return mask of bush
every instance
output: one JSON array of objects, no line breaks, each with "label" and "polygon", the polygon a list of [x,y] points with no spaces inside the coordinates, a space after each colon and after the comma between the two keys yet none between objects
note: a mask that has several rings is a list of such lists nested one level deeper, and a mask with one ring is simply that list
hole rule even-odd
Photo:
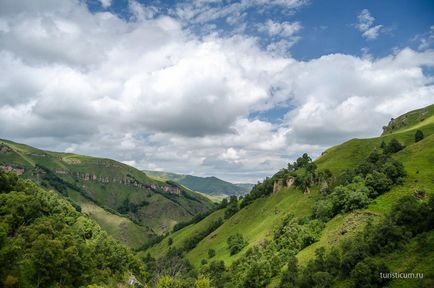
[{"label": "bush", "polygon": [[227,238],[227,242],[229,250],[231,255],[234,255],[241,251],[248,243],[243,237],[240,233],[235,233],[237,234],[232,235]]},{"label": "bush", "polygon": [[399,142],[399,141],[394,138],[392,139],[391,139],[389,143],[385,146],[384,152],[387,154],[392,154],[398,152],[404,148],[406,147]]},{"label": "bush", "polygon": [[418,142],[424,139],[424,135],[422,131],[421,130],[417,130],[415,134],[415,142]]},{"label": "bush", "polygon": [[215,250],[210,248],[208,251],[208,256],[209,258],[213,258],[216,254]]}]

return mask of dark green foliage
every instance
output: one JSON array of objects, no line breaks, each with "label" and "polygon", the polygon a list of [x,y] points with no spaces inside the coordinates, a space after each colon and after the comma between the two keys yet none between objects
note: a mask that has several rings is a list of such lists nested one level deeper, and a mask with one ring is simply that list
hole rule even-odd
[{"label": "dark green foliage", "polygon": [[243,284],[243,287],[248,288],[257,288],[266,287],[266,285],[270,283],[272,275],[271,266],[271,264],[267,261],[262,261],[258,262],[254,262],[248,271]]},{"label": "dark green foliage", "polygon": [[236,254],[242,250],[248,243],[240,233],[236,233],[236,234],[229,236],[227,240],[228,249],[230,250],[230,254],[232,255]]},{"label": "dark green foliage", "polygon": [[333,282],[333,276],[331,275],[327,272],[321,271],[317,271],[319,272],[314,273],[312,277],[312,281],[314,285],[313,287],[324,288],[330,288]]},{"label": "dark green foliage", "polygon": [[242,208],[246,206],[255,200],[255,199],[269,195],[273,192],[273,187],[275,178],[269,178],[267,177],[262,183],[260,182],[254,186],[249,194],[245,195],[245,196],[240,206],[240,208]]},{"label": "dark green foliage", "polygon": [[357,263],[357,264],[354,268],[351,273],[351,277],[355,286],[359,288],[378,287],[382,287],[387,281],[387,279],[383,279],[380,277],[380,273],[387,273],[388,270],[384,263],[377,264],[372,258],[368,257],[363,260]]},{"label": "dark green foliage", "polygon": [[18,178],[15,173],[11,173],[3,172],[0,168],[0,193],[6,193],[12,191],[17,184]]},{"label": "dark green foliage", "polygon": [[313,213],[314,217],[325,221],[340,213],[348,212],[365,207],[369,204],[370,200],[385,192],[389,191],[393,185],[402,183],[403,179],[406,174],[403,165],[398,161],[385,154],[381,154],[376,151],[374,151],[353,170],[348,169],[343,171],[337,180],[341,185],[335,187],[332,192],[326,195],[315,204],[313,208]]},{"label": "dark green foliage", "polygon": [[138,209],[141,207],[149,205],[149,202],[145,200],[144,200],[137,204],[132,202],[131,203],[129,199],[125,199],[120,207],[117,208],[117,211],[122,214],[135,213],[137,213]]},{"label": "dark green foliage", "polygon": [[163,276],[178,277],[184,278],[185,279],[194,276],[194,272],[193,267],[188,260],[184,257],[184,253],[181,249],[171,248],[167,254],[157,260],[156,260],[149,256],[145,260],[145,262],[149,272],[151,272],[154,280],[159,278]]},{"label": "dark green foliage", "polygon": [[173,244],[173,240],[170,236],[168,239],[168,246],[171,246]]},{"label": "dark green foliage", "polygon": [[208,256],[209,258],[213,258],[216,254],[215,250],[210,248],[208,251]]},{"label": "dark green foliage", "polygon": [[227,198],[224,198],[219,205],[219,207],[220,209],[225,208],[227,207],[228,203],[228,202]]},{"label": "dark green foliage", "polygon": [[320,285],[320,287],[327,287],[338,279],[351,279],[354,287],[383,287],[387,282],[379,277],[380,273],[387,273],[388,269],[383,263],[373,260],[373,257],[382,253],[387,253],[400,248],[404,244],[406,240],[416,235],[421,234],[432,229],[434,210],[434,196],[430,197],[429,201],[423,202],[412,196],[405,196],[397,201],[388,215],[379,223],[375,225],[369,222],[364,231],[349,240],[344,241],[341,246],[342,256],[333,248],[327,255],[322,248],[316,251],[316,257],[308,263],[301,274],[302,276],[299,282],[301,287],[315,287],[315,285]]},{"label": "dark green foliage", "polygon": [[2,192],[0,200],[0,281],[16,278],[16,286],[23,287],[50,287],[54,286],[71,287],[79,287],[94,283],[107,284],[113,281],[119,281],[127,271],[133,272],[139,278],[145,276],[143,265],[132,254],[129,250],[112,239],[95,223],[79,213],[69,202],[61,198],[54,192],[42,190],[30,181],[16,180],[16,178],[0,171],[0,185]]},{"label": "dark green foliage", "polygon": [[418,142],[424,139],[424,135],[422,131],[421,130],[417,130],[415,134],[415,142]]},{"label": "dark green foliage", "polygon": [[312,160],[310,156],[306,153],[305,153],[300,157],[299,157],[293,165],[293,166],[295,169],[307,167],[308,164],[312,162]]},{"label": "dark green foliage", "polygon": [[385,192],[389,191],[393,183],[392,180],[383,173],[378,171],[373,171],[371,175],[371,173],[367,174],[366,179],[365,177],[366,185],[369,187],[375,192],[374,196],[376,196]]},{"label": "dark green foliage", "polygon": [[230,199],[229,204],[228,204],[224,214],[224,218],[227,219],[228,219],[237,212],[238,212],[239,208],[238,207],[238,201],[236,196],[231,196]]},{"label": "dark green foliage", "polygon": [[220,288],[224,287],[224,285],[229,279],[225,266],[223,261],[211,261],[208,265],[204,265],[201,270],[201,274],[202,274],[208,277],[211,281],[212,287]]},{"label": "dark green foliage", "polygon": [[281,288],[290,288],[295,287],[297,279],[298,269],[298,261],[296,257],[294,256],[290,256],[287,265],[287,269],[282,273],[281,280],[279,286]]},{"label": "dark green foliage", "polygon": [[223,220],[220,218],[210,224],[206,230],[200,232],[192,237],[187,239],[184,243],[182,248],[186,251],[188,251],[196,247],[197,244],[203,239],[214,231],[220,226],[223,224]]},{"label": "dark green foliage", "polygon": [[199,222],[215,211],[215,209],[213,209],[207,212],[198,214],[191,219],[191,220],[183,222],[180,222],[174,225],[174,227],[172,231],[173,232],[177,231],[189,225],[194,224]]},{"label": "dark green foliage", "polygon": [[392,154],[398,152],[406,147],[399,142],[399,141],[394,138],[392,138],[389,143],[385,146],[384,151],[385,154]]},{"label": "dark green foliage", "polygon": [[343,213],[351,211],[355,209],[366,207],[370,201],[369,197],[370,191],[365,185],[364,180],[360,177],[354,177],[353,182],[345,186],[340,185],[335,188],[332,193],[328,195],[325,199],[319,201],[314,205],[313,210],[314,217],[318,219],[327,220],[339,213]]}]

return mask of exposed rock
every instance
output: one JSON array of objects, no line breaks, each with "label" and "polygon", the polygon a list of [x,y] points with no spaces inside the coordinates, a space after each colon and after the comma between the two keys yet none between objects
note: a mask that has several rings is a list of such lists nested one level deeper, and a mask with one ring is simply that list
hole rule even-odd
[{"label": "exposed rock", "polygon": [[68,175],[69,174],[67,170],[59,169],[54,171],[56,172],[54,173],[58,174],[63,175]]},{"label": "exposed rock", "polygon": [[68,164],[81,164],[81,160],[72,158],[62,158],[62,161]]},{"label": "exposed rock", "polygon": [[163,191],[167,193],[174,194],[180,196],[181,194],[181,189],[179,187],[166,185],[167,186],[162,186]]},{"label": "exposed rock", "polygon": [[295,181],[296,180],[292,177],[288,177],[286,181],[286,187],[290,188],[291,187],[292,187]]},{"label": "exposed rock", "polygon": [[326,182],[325,180],[321,182],[320,187],[320,193],[323,194],[327,194],[329,189],[329,184],[328,186],[327,180]]},{"label": "exposed rock", "polygon": [[4,144],[0,144],[0,153],[8,153],[13,151],[10,147]]},{"label": "exposed rock", "polygon": [[4,165],[0,165],[0,168],[8,172],[13,172],[17,175],[19,176],[23,174],[25,170],[22,168],[14,166],[10,164],[6,164]]},{"label": "exposed rock", "polygon": [[278,179],[278,180],[274,182],[273,187],[273,193],[276,193],[280,191],[283,187],[283,179]]}]

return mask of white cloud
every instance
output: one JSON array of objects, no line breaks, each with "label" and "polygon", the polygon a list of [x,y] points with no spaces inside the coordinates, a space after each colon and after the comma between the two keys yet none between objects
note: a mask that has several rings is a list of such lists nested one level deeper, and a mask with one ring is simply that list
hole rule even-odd
[{"label": "white cloud", "polygon": [[[253,181],[271,174],[304,151],[317,155],[328,146],[354,137],[375,136],[389,119],[411,109],[434,103],[434,87],[431,78],[423,74],[423,66],[434,67],[434,51],[419,52],[405,48],[392,55],[378,59],[338,54],[328,55],[308,61],[300,61],[261,49],[255,38],[244,36],[221,37],[214,35],[199,38],[183,28],[182,21],[167,16],[137,17],[129,23],[108,12],[92,14],[79,2],[44,2],[45,7],[21,5],[20,1],[1,1],[0,6],[0,99],[0,136],[45,148],[114,158],[139,167],[202,175],[214,175],[235,181]],[[251,114],[281,106],[289,101],[292,107],[281,122],[273,123],[266,119],[254,119]],[[279,1],[280,4],[295,5],[296,1]]]},{"label": "white cloud", "polygon": [[154,17],[157,13],[159,9],[154,6],[146,6],[139,3],[138,1],[134,0],[129,0],[128,2],[128,6],[129,10],[133,16],[134,19],[137,20],[141,21],[154,18]]},{"label": "white cloud", "polygon": [[101,4],[101,5],[103,8],[107,8],[111,6],[112,2],[112,0],[99,0]]},{"label": "white cloud", "polygon": [[266,32],[268,35],[273,36],[290,37],[292,36],[302,28],[301,24],[299,22],[295,22],[291,23],[285,21],[285,22],[278,23],[280,22],[274,22],[274,21],[270,19],[263,23],[259,25],[258,26],[258,30],[261,32]]},{"label": "white cloud", "polygon": [[362,31],[362,36],[367,39],[370,40],[376,39],[379,35],[383,27],[382,25],[375,25],[374,27],[375,18],[370,14],[369,10],[365,9],[363,9],[358,16],[358,22],[355,26],[361,33]]},{"label": "white cloud", "polygon": [[427,33],[421,34],[423,35],[419,35],[415,38],[417,39],[421,42],[420,43],[418,47],[419,50],[424,50],[429,49],[429,48],[434,46],[434,25],[432,25]]}]

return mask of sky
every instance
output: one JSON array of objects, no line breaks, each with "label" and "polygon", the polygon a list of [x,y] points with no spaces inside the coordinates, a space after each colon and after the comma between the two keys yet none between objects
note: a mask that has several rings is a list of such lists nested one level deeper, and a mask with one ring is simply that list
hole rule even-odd
[{"label": "sky", "polygon": [[202,176],[216,176],[232,182],[255,182],[273,174],[306,151],[315,159],[327,148],[353,138],[377,137],[391,118],[434,103],[434,2],[429,0],[402,1],[398,0],[368,1],[272,0],[228,1],[206,0],[172,1],[106,0],[42,0],[38,1],[0,0],[0,137],[45,149],[111,158],[141,169],[158,170]]}]

